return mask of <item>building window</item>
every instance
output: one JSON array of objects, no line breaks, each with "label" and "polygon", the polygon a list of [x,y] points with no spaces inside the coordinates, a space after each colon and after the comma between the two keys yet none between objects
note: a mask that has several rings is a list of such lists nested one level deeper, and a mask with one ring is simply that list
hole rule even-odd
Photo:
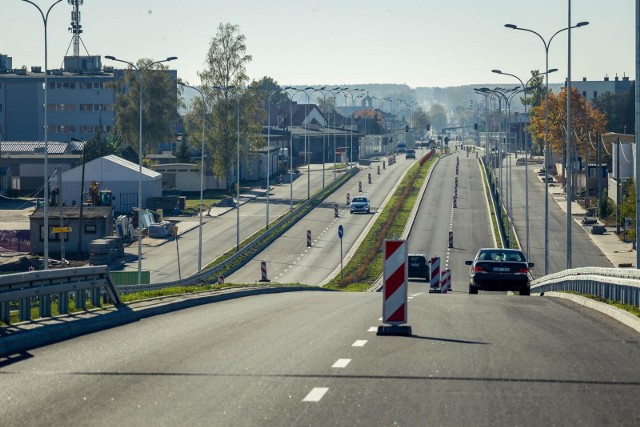
[{"label": "building window", "polygon": [[75,104],[47,104],[48,106],[47,111],[52,112],[70,112],[75,111]]},{"label": "building window", "polygon": [[58,82],[49,82],[49,89],[52,90],[76,89],[76,82],[60,81]]},{"label": "building window", "polygon": [[57,133],[63,134],[68,133],[72,133],[76,131],[76,127],[72,125],[48,125],[47,130],[48,134]]},{"label": "building window", "polygon": [[584,91],[583,90],[582,95],[586,100],[587,96],[587,93],[588,92]]},{"label": "building window", "polygon": [[3,108],[3,104],[0,104],[0,112],[1,112]]},{"label": "building window", "polygon": [[87,234],[96,234],[97,232],[97,228],[95,224],[85,224],[84,227],[84,233]]},{"label": "building window", "polygon": [[593,93],[593,97],[594,99],[597,98],[598,94],[597,91],[594,91]]}]

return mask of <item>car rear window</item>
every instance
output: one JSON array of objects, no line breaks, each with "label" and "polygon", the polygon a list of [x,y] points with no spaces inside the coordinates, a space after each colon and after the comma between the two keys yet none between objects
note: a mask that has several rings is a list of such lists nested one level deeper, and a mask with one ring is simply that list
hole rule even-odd
[{"label": "car rear window", "polygon": [[421,256],[409,256],[408,259],[410,263],[417,263],[424,264],[425,262],[425,258]]}]

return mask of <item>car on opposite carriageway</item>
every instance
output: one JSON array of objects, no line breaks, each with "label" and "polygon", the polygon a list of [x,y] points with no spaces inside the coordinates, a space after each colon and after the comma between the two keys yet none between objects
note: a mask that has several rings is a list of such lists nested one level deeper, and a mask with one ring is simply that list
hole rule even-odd
[{"label": "car on opposite carriageway", "polygon": [[359,212],[370,214],[370,204],[369,199],[365,196],[356,196],[351,200],[350,209],[351,214]]}]

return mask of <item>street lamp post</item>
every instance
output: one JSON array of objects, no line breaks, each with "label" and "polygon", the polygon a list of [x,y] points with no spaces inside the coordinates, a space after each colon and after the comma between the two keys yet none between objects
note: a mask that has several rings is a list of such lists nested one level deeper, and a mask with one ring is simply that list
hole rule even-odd
[{"label": "street lamp post", "polygon": [[[526,254],[528,258],[530,251],[529,234],[529,211],[528,180],[528,169],[529,145],[526,140],[526,131],[524,136],[525,154],[525,212],[526,234]],[[527,90],[529,87],[529,83],[538,76],[531,77],[525,84],[521,78],[513,74],[504,72],[500,70],[495,69],[491,71],[494,73],[510,76],[516,78],[521,83],[525,101],[524,106],[524,112],[527,117],[527,105],[526,101],[527,97]],[[556,71],[557,69],[555,68],[544,72],[545,75]]]},{"label": "street lamp post", "polygon": [[143,149],[143,98],[142,94],[143,86],[143,73],[148,70],[154,65],[170,61],[177,59],[177,57],[169,57],[163,60],[153,62],[141,69],[131,62],[119,59],[110,55],[106,55],[105,58],[110,60],[127,64],[136,71],[139,87],[139,165],[138,188],[138,252],[137,275],[138,285],[142,282],[141,278],[142,254],[141,239],[142,241],[142,171]]},{"label": "street lamp post", "polygon": [[548,105],[548,100],[549,86],[548,81],[549,67],[548,63],[549,53],[549,48],[552,41],[555,36],[564,31],[569,30],[569,28],[578,28],[590,24],[586,21],[582,21],[573,26],[564,28],[557,31],[547,41],[537,32],[533,30],[519,27],[514,24],[504,24],[506,28],[528,32],[535,34],[543,43],[545,50],[545,151],[544,155],[545,171],[545,221],[544,253],[545,275],[549,274],[548,255],[549,257],[548,244],[548,216],[549,205],[548,188],[548,173],[550,157],[549,148],[549,133],[548,120],[549,116]]},{"label": "street lamp post", "polygon": [[44,29],[44,122],[43,126],[44,130],[44,170],[43,199],[44,221],[44,237],[43,269],[48,270],[49,238],[49,234],[48,207],[49,203],[48,198],[49,189],[48,158],[48,36],[47,27],[49,14],[54,6],[63,0],[56,0],[48,9],[46,13],[36,4],[29,0],[21,0],[36,7],[42,18]]},{"label": "street lamp post", "polygon": [[[202,127],[201,150],[200,181],[200,199],[199,222],[199,238],[198,261],[198,272],[200,272],[202,267],[202,250],[203,242],[202,244],[203,224],[203,203],[204,181],[205,173],[204,169],[205,147],[205,120],[207,100],[211,96],[211,92],[205,94],[202,90],[198,88],[179,81],[178,85],[192,89],[196,91],[200,94],[202,101]],[[211,90],[222,90],[224,89],[215,85]]]}]

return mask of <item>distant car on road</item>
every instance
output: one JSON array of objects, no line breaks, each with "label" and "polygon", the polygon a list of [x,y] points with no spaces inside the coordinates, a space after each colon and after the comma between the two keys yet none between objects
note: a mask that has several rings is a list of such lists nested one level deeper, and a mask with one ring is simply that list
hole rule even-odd
[{"label": "distant car on road", "polygon": [[370,212],[370,203],[367,197],[363,196],[356,196],[351,200],[350,211],[351,214],[358,212],[361,212],[369,214]]},{"label": "distant car on road", "polygon": [[478,251],[474,260],[465,262],[465,264],[471,266],[470,271],[469,294],[477,294],[479,290],[508,291],[519,291],[521,295],[530,295],[530,280],[529,269],[535,265],[528,262],[524,254],[519,250],[513,249],[491,248],[483,248]]},{"label": "distant car on road", "polygon": [[406,152],[406,159],[412,158],[414,159],[416,158],[416,154],[415,150],[412,149],[408,149]]},{"label": "distant car on road", "polygon": [[425,282],[430,280],[430,270],[428,262],[426,256],[423,254],[415,253],[408,255],[408,278],[415,277],[425,278]]}]

